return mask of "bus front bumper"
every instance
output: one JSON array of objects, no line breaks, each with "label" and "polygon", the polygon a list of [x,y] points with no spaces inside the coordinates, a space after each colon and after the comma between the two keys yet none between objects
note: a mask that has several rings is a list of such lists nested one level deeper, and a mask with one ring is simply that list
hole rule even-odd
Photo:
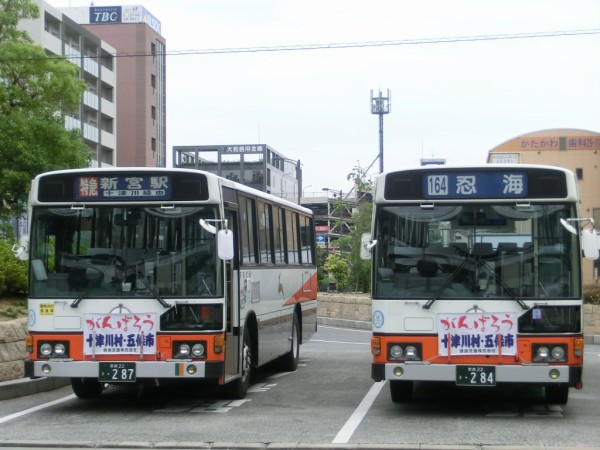
[{"label": "bus front bumper", "polygon": [[[488,365],[494,367],[494,375],[495,383],[525,383],[538,384],[567,383],[573,386],[581,381],[581,367],[577,367],[549,365]],[[390,380],[405,381],[456,382],[458,385],[457,365],[435,364],[425,364],[413,363],[409,364],[399,363],[388,363],[382,364],[372,363],[372,378],[376,381]],[[472,367],[478,367],[475,363]]]},{"label": "bus front bumper", "polygon": [[[216,379],[223,376],[224,370],[224,364],[220,362],[192,361],[178,361],[171,360],[167,361],[102,361],[102,363],[135,363],[135,380],[146,379],[180,379],[184,378],[191,379]],[[100,361],[93,361],[47,360],[49,361],[25,361],[25,377],[35,378],[42,377],[71,378],[99,378],[100,372]]]}]

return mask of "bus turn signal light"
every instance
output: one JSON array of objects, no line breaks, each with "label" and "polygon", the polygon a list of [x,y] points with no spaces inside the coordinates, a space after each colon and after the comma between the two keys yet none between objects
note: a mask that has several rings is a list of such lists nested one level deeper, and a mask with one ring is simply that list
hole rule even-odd
[{"label": "bus turn signal light", "polygon": [[381,341],[379,337],[373,337],[371,340],[371,351],[374,356],[379,356],[381,353]]}]

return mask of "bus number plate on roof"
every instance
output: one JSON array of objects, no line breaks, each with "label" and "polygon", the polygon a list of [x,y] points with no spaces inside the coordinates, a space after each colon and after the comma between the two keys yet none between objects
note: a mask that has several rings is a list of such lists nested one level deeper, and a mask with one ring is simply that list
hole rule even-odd
[{"label": "bus number plate on roof", "polygon": [[132,362],[99,362],[99,371],[98,380],[101,382],[111,383],[132,382],[136,382],[136,364]]},{"label": "bus number plate on roof", "polygon": [[131,175],[127,176],[112,174],[98,175],[80,176],[75,178],[74,195],[76,201],[96,201],[119,200],[123,201],[132,200],[166,200],[171,198],[172,190],[172,183],[171,179],[168,175],[154,174]]},{"label": "bus number plate on roof", "polygon": [[495,366],[472,366],[460,365],[456,367],[456,384],[464,386],[495,386],[496,382]]},{"label": "bus number plate on roof", "polygon": [[519,171],[487,171],[485,172],[452,172],[436,174],[425,174],[423,178],[423,197],[428,199],[437,198],[459,199],[474,198],[522,198],[528,195],[528,181],[526,173]]}]

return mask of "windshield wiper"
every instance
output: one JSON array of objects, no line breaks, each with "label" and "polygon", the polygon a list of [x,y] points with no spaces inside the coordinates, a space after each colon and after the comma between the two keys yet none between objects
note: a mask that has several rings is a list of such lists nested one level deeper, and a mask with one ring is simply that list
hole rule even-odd
[{"label": "windshield wiper", "polygon": [[446,279],[442,284],[434,293],[430,299],[421,307],[424,309],[429,309],[432,305],[440,296],[444,290],[450,286],[452,282],[456,279],[457,274],[458,274],[462,271],[469,261],[469,258],[465,258],[457,267],[452,273],[451,276]]},{"label": "windshield wiper", "polygon": [[[445,289],[449,287],[459,273],[464,269],[467,264],[472,263],[477,264],[471,257],[467,256],[457,267],[453,272],[436,291],[428,301],[423,305],[423,309],[429,309],[436,300],[438,299]],[[496,278],[507,293],[514,300],[525,310],[529,309],[528,305],[516,294],[515,290],[508,285],[497,273]],[[480,261],[481,264],[486,271],[493,275],[494,275],[493,269],[484,261]]]},{"label": "windshield wiper", "polygon": [[147,288],[150,293],[162,306],[169,309],[172,305],[166,302],[154,288],[147,282],[143,273],[139,269],[136,264],[135,268],[136,278],[141,281],[145,288]]}]

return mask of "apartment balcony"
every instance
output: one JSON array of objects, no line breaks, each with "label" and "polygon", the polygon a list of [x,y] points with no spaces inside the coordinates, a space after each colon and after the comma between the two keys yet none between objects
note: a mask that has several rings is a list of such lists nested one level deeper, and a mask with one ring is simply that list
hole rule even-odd
[{"label": "apartment balcony", "polygon": [[112,102],[103,98],[101,100],[101,110],[104,115],[114,118],[116,117],[116,107],[115,103]]},{"label": "apartment balcony", "polygon": [[95,124],[93,123],[89,124],[84,122],[83,127],[83,135],[84,139],[97,143],[99,142],[99,130]]},{"label": "apartment balcony", "polygon": [[44,48],[56,55],[62,55],[62,43],[58,32],[54,31],[46,31],[44,34]]},{"label": "apartment balcony", "polygon": [[116,150],[116,135],[102,130],[101,133],[101,140],[102,146],[108,148],[112,150]]},{"label": "apartment balcony", "polygon": [[89,91],[85,91],[83,94],[83,101],[85,105],[95,110],[98,110],[100,102],[99,101],[98,95]]},{"label": "apartment balcony", "polygon": [[111,86],[115,86],[116,84],[116,76],[115,72],[109,69],[104,66],[101,66],[101,75],[100,77],[102,81]]},{"label": "apartment balcony", "polygon": [[100,72],[98,63],[93,59],[89,57],[84,57],[83,67],[85,71],[95,76],[95,77],[99,77]]}]

